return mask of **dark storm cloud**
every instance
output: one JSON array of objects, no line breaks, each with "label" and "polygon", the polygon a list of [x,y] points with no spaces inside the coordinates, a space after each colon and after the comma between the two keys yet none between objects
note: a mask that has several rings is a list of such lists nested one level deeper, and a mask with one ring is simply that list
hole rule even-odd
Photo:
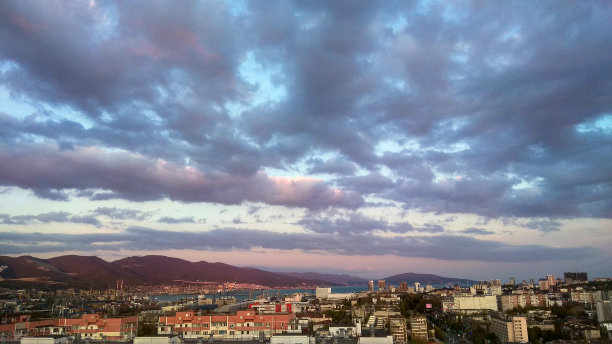
[{"label": "dark storm cloud", "polygon": [[[216,202],[226,204],[240,204],[247,201],[320,209],[332,206],[355,208],[363,204],[363,199],[357,194],[331,188],[319,179],[270,177],[263,173],[248,177],[221,175],[207,175],[193,168],[176,166],[159,160],[152,160],[145,157],[127,152],[108,153],[94,148],[80,149],[72,151],[61,151],[45,146],[29,146],[7,149],[0,149],[0,184],[39,189],[48,188],[53,190],[98,188],[115,191],[102,194],[106,197],[120,197],[134,201],[153,200],[166,198],[186,202]],[[99,199],[95,193],[91,199]]]},{"label": "dark storm cloud", "polygon": [[[332,206],[355,208],[365,205],[362,194],[398,203],[405,208],[437,213],[467,213],[489,218],[505,217],[542,218],[612,217],[612,96],[612,8],[602,2],[412,2],[247,2],[243,10],[230,3],[132,1],[115,3],[4,1],[0,8],[0,84],[15,99],[25,101],[38,109],[33,115],[9,108],[0,110],[0,142],[8,148],[1,151],[0,183],[29,189],[40,198],[69,202],[68,189],[95,190],[90,199],[155,200],[165,198],[188,202],[235,204],[250,201],[314,209]],[[320,181],[273,179],[264,172],[266,168],[332,174],[339,191]],[[200,180],[174,178],[159,174],[150,162],[161,159],[175,168],[195,168]],[[88,158],[86,164],[70,157],[92,147],[124,151],[131,154],[99,153],[99,160]],[[309,224],[313,229],[329,226],[345,233],[348,225],[320,219]],[[62,151],[41,153],[40,142],[57,145]],[[533,224],[539,230],[554,230],[559,227]],[[49,173],[36,169],[37,158]]]},{"label": "dark storm cloud", "polygon": [[[139,227],[132,227],[123,232],[95,234],[22,233],[12,232],[4,233],[0,246],[0,250],[8,254],[38,253],[72,249],[77,245],[85,250],[96,250],[103,249],[105,243],[112,244],[112,250],[143,250],[174,249],[215,250],[249,250],[255,248],[290,250],[300,249],[306,252],[352,255],[372,255],[391,254],[405,257],[506,262],[527,262],[535,260],[561,261],[566,260],[580,260],[594,257],[601,253],[596,249],[588,247],[558,248],[539,245],[511,245],[501,242],[477,240],[470,237],[447,235],[408,237],[381,237],[369,234],[343,233],[339,236],[319,233],[281,233],[264,230],[247,230],[230,228],[220,229],[204,232],[184,232],[155,230]],[[21,245],[11,245],[12,241],[22,243]]]}]

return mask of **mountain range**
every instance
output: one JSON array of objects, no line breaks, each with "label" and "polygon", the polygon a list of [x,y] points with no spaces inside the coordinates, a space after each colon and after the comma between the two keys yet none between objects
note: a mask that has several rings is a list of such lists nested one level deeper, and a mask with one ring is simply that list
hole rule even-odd
[{"label": "mountain range", "polygon": [[[92,256],[65,255],[47,259],[42,259],[29,256],[12,257],[0,255],[0,286],[21,286],[33,284],[57,287],[105,288],[114,286],[117,280],[123,280],[125,284],[133,285],[207,281],[220,283],[231,282],[255,284],[271,288],[317,286],[367,285],[367,279],[346,275],[324,274],[314,272],[298,273],[276,273],[249,267],[238,267],[222,263],[192,262],[176,258],[154,255],[130,257],[111,262]],[[424,284],[442,284],[464,282],[468,280],[429,275],[408,273],[385,278],[387,285],[418,281]]]}]

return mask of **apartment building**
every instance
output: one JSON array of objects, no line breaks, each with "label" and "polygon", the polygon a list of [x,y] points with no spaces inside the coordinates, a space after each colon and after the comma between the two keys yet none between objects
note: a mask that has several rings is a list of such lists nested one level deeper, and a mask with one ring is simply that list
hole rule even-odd
[{"label": "apartment building", "polygon": [[601,291],[597,290],[595,291],[575,291],[570,294],[572,302],[589,303],[593,304],[594,303],[598,302],[603,301],[602,295]]},{"label": "apartment building", "polygon": [[536,307],[547,307],[549,304],[549,299],[547,294],[536,294],[532,292],[527,293],[513,294],[507,295],[503,295],[500,297],[501,309],[502,311],[506,311],[511,309],[515,309],[521,307],[535,306]]},{"label": "apartment building", "polygon": [[414,316],[409,318],[409,322],[410,326],[411,336],[413,340],[423,340],[427,341],[428,337],[427,322],[427,318],[423,315],[418,316]]},{"label": "apartment building", "polygon": [[138,327],[138,317],[114,318],[104,318],[96,314],[86,314],[81,317],[76,319],[60,318],[51,320],[29,321],[0,325],[0,335],[8,340],[16,340],[22,337],[51,336],[68,336],[76,338],[99,340],[105,339],[110,340],[117,340],[121,341],[128,340],[136,336]]},{"label": "apartment building", "polygon": [[293,318],[293,314],[289,313],[285,314],[258,314],[253,310],[245,310],[243,311],[237,311],[236,315],[198,315],[193,312],[177,312],[174,317],[160,317],[158,325],[158,334],[163,335],[176,335],[181,334],[183,338],[197,338],[206,337],[234,339],[250,339],[258,337],[262,333],[267,339],[273,334],[287,332],[289,329],[289,323]]},{"label": "apartment building", "polygon": [[605,322],[612,322],[612,302],[607,300],[605,301],[600,301],[596,303],[596,306],[597,318],[600,323]]},{"label": "apartment building", "polygon": [[493,318],[491,320],[491,330],[499,339],[501,343],[525,343],[529,342],[527,329],[528,329],[526,317],[520,317],[516,316],[509,319]]},{"label": "apartment building", "polygon": [[493,295],[474,296],[467,294],[469,295],[458,295],[454,296],[449,300],[443,302],[443,311],[460,311],[464,312],[486,310],[498,311],[497,296]]},{"label": "apartment building", "polygon": [[408,342],[407,331],[407,325],[405,317],[394,317],[389,319],[390,333],[394,340],[394,344],[405,344]]}]

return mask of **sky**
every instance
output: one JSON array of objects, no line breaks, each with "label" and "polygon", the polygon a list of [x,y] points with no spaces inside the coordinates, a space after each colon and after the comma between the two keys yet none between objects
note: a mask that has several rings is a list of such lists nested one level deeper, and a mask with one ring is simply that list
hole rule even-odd
[{"label": "sky", "polygon": [[411,271],[474,279],[538,278],[570,271],[587,271],[590,277],[612,277],[612,4],[607,1],[99,1],[8,1],[0,1],[0,255],[49,257],[67,254],[94,255],[110,261],[136,255],[161,254],[193,261],[221,262],[276,271],[308,271],[344,273],[373,279]]}]

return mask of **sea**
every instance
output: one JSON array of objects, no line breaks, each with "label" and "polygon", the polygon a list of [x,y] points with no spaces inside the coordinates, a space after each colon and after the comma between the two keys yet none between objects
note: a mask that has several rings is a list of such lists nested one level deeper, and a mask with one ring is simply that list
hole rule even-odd
[{"label": "sea", "polygon": [[[206,294],[206,298],[214,299],[226,297],[235,297],[237,302],[248,300],[250,295],[254,299],[264,296],[278,296],[282,297],[288,295],[299,293],[306,295],[315,295],[315,288],[312,289],[265,289],[249,291],[251,290],[241,290],[225,293],[216,293]],[[149,298],[160,302],[169,301],[177,302],[183,299],[190,299],[197,298],[199,294],[164,294],[160,295],[150,295]],[[336,287],[331,287],[333,293],[355,293],[367,291],[367,286],[340,286]]]}]

